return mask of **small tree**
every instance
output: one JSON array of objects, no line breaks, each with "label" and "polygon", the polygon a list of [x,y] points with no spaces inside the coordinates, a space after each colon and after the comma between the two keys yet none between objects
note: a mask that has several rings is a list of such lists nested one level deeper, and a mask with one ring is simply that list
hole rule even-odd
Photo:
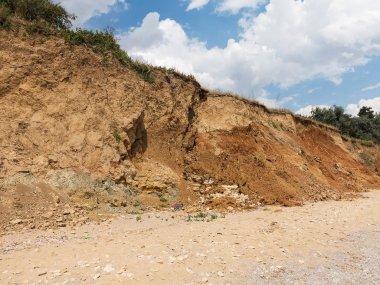
[{"label": "small tree", "polygon": [[359,117],[366,117],[370,119],[374,119],[375,115],[374,112],[371,107],[369,107],[363,106],[360,110],[358,114]]}]

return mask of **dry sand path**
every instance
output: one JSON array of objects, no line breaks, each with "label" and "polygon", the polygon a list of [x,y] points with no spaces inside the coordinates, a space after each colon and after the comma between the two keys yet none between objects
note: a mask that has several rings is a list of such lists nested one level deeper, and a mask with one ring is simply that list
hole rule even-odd
[{"label": "dry sand path", "polygon": [[143,214],[141,221],[136,221],[136,217],[131,215],[119,217],[115,220],[97,225],[88,225],[73,229],[68,228],[48,231],[34,231],[4,236],[0,238],[0,284],[239,284],[380,284],[380,190],[364,194],[369,198],[352,201],[321,202],[300,207],[288,208],[270,207],[252,212],[233,214],[207,222],[186,221],[187,216],[183,214],[163,213]]}]

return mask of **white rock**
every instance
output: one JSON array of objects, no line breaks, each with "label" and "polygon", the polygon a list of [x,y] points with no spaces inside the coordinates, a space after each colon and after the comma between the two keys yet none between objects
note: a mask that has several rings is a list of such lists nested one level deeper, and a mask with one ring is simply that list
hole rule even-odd
[{"label": "white rock", "polygon": [[103,266],[103,271],[107,273],[110,273],[114,271],[115,270],[112,266],[111,264],[107,264],[104,268]]},{"label": "white rock", "polygon": [[170,263],[174,263],[176,260],[176,258],[172,256],[169,256],[169,261]]},{"label": "white rock", "polygon": [[220,186],[226,190],[236,190],[240,187],[237,185],[222,185]]}]

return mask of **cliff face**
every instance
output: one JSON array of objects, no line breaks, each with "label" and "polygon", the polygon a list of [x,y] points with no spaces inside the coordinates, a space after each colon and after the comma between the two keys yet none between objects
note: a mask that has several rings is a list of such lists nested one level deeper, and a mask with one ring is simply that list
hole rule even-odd
[{"label": "cliff face", "polygon": [[[153,71],[154,83],[146,83],[133,71],[126,69],[110,59],[105,59],[83,47],[71,47],[58,38],[30,38],[0,31],[0,152],[0,185],[7,202],[15,198],[17,185],[32,187],[41,183],[63,199],[68,192],[71,200],[79,193],[99,194],[107,205],[122,206],[131,204],[150,205],[165,207],[176,201],[182,201],[189,209],[214,208],[253,208],[259,203],[300,204],[306,200],[339,199],[348,192],[356,192],[380,187],[380,178],[377,172],[379,153],[375,147],[364,147],[357,143],[344,140],[336,130],[297,117],[287,112],[271,111],[258,104],[234,97],[205,91],[197,82],[174,73],[158,69]],[[99,205],[103,200],[99,198],[95,204]]]}]

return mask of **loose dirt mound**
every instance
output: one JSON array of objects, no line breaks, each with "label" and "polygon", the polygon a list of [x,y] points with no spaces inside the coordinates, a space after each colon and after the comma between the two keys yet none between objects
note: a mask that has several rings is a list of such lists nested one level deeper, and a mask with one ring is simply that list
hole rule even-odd
[{"label": "loose dirt mound", "polygon": [[[380,178],[378,174],[379,154],[376,148],[364,147],[357,143],[343,140],[339,132],[285,112],[270,111],[261,105],[231,96],[211,93],[201,88],[198,83],[175,73],[159,69],[153,71],[154,83],[147,83],[134,72],[83,47],[68,46],[62,39],[54,37],[46,38],[33,37],[0,31],[0,167],[0,201],[2,209],[0,221],[6,224],[13,219],[25,219],[23,209],[29,208],[36,217],[40,216],[30,199],[21,199],[15,209],[20,194],[14,189],[22,189],[30,196],[30,190],[43,185],[47,195],[38,196],[42,212],[52,207],[59,211],[60,207],[80,207],[84,211],[97,209],[124,208],[131,212],[149,206],[165,208],[176,202],[183,202],[189,211],[207,208],[230,210],[237,208],[253,208],[263,203],[270,204],[297,205],[309,200],[339,199],[349,192],[356,192],[380,186]],[[66,202],[50,204],[50,197],[56,196]]]}]

